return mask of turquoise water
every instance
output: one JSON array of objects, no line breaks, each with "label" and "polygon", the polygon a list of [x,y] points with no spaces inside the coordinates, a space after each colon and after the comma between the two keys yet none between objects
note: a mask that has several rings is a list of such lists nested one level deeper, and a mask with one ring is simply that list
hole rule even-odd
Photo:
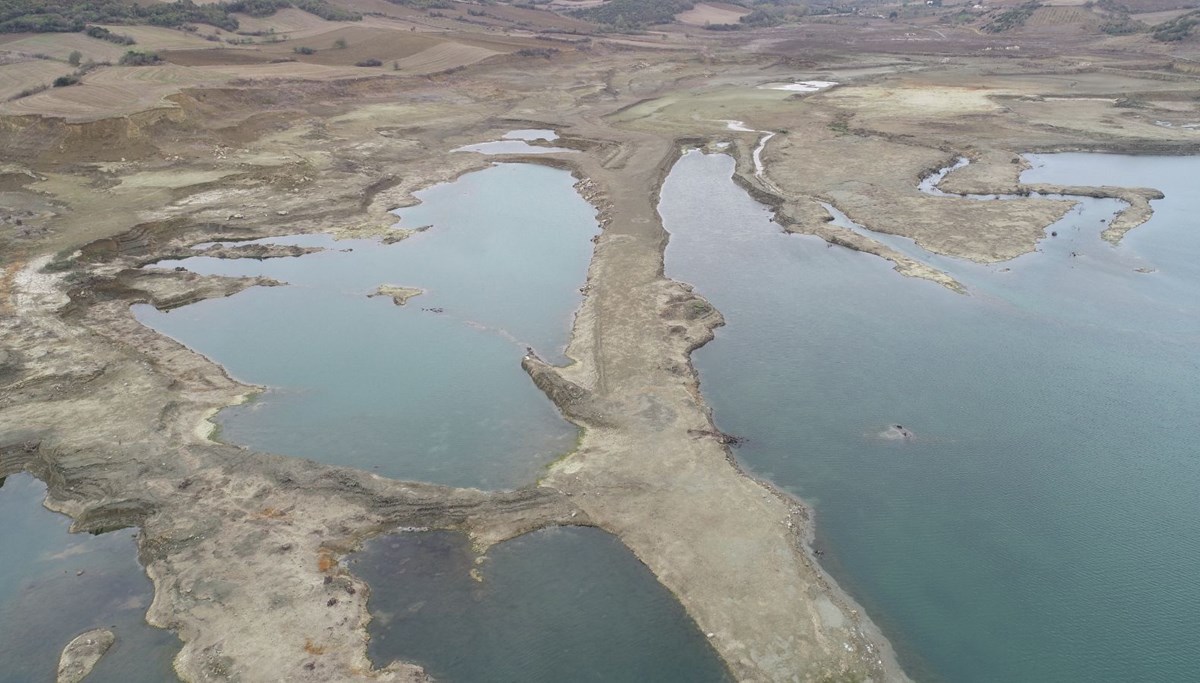
[{"label": "turquoise water", "polygon": [[[1098,237],[1118,202],[1088,199],[1056,226],[1034,253],[991,267],[921,254],[970,288],[964,297],[929,282],[900,276],[879,258],[780,233],[766,211],[732,183],[730,158],[688,153],[664,184],[660,209],[672,237],[667,253],[667,275],[693,284],[725,314],[728,324],[694,358],[719,428],[747,439],[736,454],[750,469],[815,504],[821,560],[893,640],[909,673],[927,681],[1187,681],[1200,677],[1200,371],[1200,195],[1194,191],[1200,159],[1071,155],[1035,156],[1026,181],[1159,187],[1165,192],[1153,219],[1114,248]],[[913,431],[912,440],[893,441],[879,437],[893,423]]]},{"label": "turquoise water", "polygon": [[97,536],[68,533],[69,519],[41,507],[46,487],[26,474],[0,480],[0,547],[4,547],[4,562],[0,564],[0,683],[53,683],[62,648],[80,633],[99,627],[110,627],[118,639],[87,679],[89,683],[162,683],[176,680],[171,664],[180,642],[169,632],[146,625],[144,615],[152,599],[152,586],[136,559],[136,547],[128,530]]},{"label": "turquoise water", "polygon": [[[288,287],[254,288],[228,298],[204,301],[166,313],[136,305],[136,318],[221,363],[237,379],[271,387],[259,400],[220,413],[221,439],[258,449],[367,469],[398,478],[495,489],[514,488],[533,482],[546,463],[573,447],[576,433],[519,367],[527,345],[552,362],[562,362],[574,310],[578,307],[597,226],[593,208],[574,191],[570,173],[534,165],[505,163],[417,193],[423,203],[397,212],[403,228],[432,227],[394,245],[316,236],[272,238],[270,242],[326,246],[330,250],[298,258],[225,260],[202,257],[158,264],[207,274],[264,275],[290,283]],[[382,283],[425,289],[401,308],[386,297],[367,298]]]},{"label": "turquoise water", "polygon": [[379,666],[396,659],[419,662],[438,680],[460,683],[560,683],[565,681],[619,683],[715,683],[729,680],[712,648],[667,590],[613,536],[591,528],[554,528],[534,533],[492,548],[480,568],[481,583],[468,576],[475,560],[465,536],[446,533],[408,533],[376,539],[352,560],[352,570],[374,586],[369,603],[372,612],[370,656]]}]

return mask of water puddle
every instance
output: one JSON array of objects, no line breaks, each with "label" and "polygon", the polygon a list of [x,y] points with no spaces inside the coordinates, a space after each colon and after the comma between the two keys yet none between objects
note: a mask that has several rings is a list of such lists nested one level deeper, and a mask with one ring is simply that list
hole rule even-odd
[{"label": "water puddle", "polygon": [[782,83],[770,83],[759,86],[760,89],[765,89],[778,90],[802,93],[809,93],[821,91],[838,85],[837,82],[814,80],[806,81]]},{"label": "water puddle", "polygon": [[176,680],[171,663],[180,643],[170,632],[150,627],[143,618],[152,598],[152,586],[136,559],[136,548],[129,531],[118,531],[103,535],[68,534],[69,520],[42,507],[46,487],[32,477],[23,474],[0,479],[0,546],[5,549],[5,560],[0,566],[0,637],[0,683],[53,683],[61,651],[75,636],[95,628],[110,628],[117,640],[87,679],[88,683],[162,683]]},{"label": "water puddle", "polygon": [[[564,681],[695,683],[729,681],[715,652],[675,600],[616,538],[592,528],[556,528],[537,532],[492,548],[478,568],[465,536],[438,532],[399,534],[376,539],[351,560],[353,571],[372,585],[369,655],[378,666],[400,658],[422,664],[436,679],[462,683],[502,681],[557,683]],[[470,578],[475,568],[481,581]]]},{"label": "water puddle", "polygon": [[761,135],[755,147],[752,152],[752,158],[755,170],[755,176],[767,182],[764,176],[765,168],[762,159],[762,154],[765,149],[766,145],[777,133],[770,131],[761,131],[747,127],[743,121],[737,120],[726,120],[725,122],[728,130],[740,132],[751,132],[760,133]]},{"label": "water puddle", "polygon": [[[731,181],[732,159],[692,152],[679,161],[664,184],[660,210],[671,236],[666,258],[667,275],[691,283],[726,316],[727,326],[693,356],[719,428],[747,439],[736,454],[751,471],[814,503],[822,562],[882,626],[914,679],[935,681],[1056,680],[1187,680],[1200,665],[1193,643],[1200,639],[1200,588],[1193,579],[1200,562],[1200,520],[1194,501],[1200,482],[1195,429],[1200,411],[1200,232],[1194,228],[1200,159],[1072,155],[1034,156],[1024,181],[1161,188],[1167,198],[1155,203],[1155,216],[1115,248],[1099,239],[1099,220],[1121,206],[1113,200],[1086,200],[1036,252],[995,267],[953,260],[933,262],[970,287],[973,296],[961,296],[931,282],[899,276],[880,258],[826,245],[819,238],[781,234],[766,210]],[[909,437],[893,440],[894,425],[902,425]]]},{"label": "water puddle", "polygon": [[506,154],[544,154],[562,152],[577,152],[578,150],[553,146],[528,144],[535,141],[545,141],[549,142],[558,139],[556,131],[545,129],[522,129],[508,132],[502,136],[502,140],[479,143],[456,148],[451,152],[475,152],[489,155]]},{"label": "water puddle", "polygon": [[[267,276],[290,284],[284,287],[256,287],[228,298],[204,301],[165,313],[144,305],[133,307],[138,320],[218,361],[240,380],[270,387],[258,400],[224,410],[217,418],[223,440],[263,450],[369,469],[391,477],[499,489],[530,484],[547,462],[573,447],[576,433],[519,367],[527,346],[560,364],[591,254],[590,238],[598,232],[594,209],[573,190],[574,179],[564,171],[526,164],[502,164],[417,194],[424,203],[397,212],[403,227],[433,226],[395,245],[317,235],[269,239],[274,243],[328,247],[325,251],[297,258],[260,260],[198,257],[156,265],[208,274]],[[421,291],[399,307],[390,295],[370,297],[383,284]]]}]

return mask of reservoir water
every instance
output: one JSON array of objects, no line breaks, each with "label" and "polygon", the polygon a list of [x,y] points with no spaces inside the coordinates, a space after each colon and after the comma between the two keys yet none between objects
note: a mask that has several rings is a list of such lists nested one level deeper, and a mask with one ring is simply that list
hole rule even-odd
[{"label": "reservoir water", "polygon": [[0,547],[4,547],[4,560],[0,567],[0,683],[53,683],[62,648],[82,632],[105,626],[115,633],[117,640],[87,679],[88,683],[163,683],[176,680],[171,664],[180,644],[171,632],[150,627],[143,618],[152,598],[152,585],[137,562],[132,532],[125,529],[98,536],[68,533],[69,519],[42,507],[46,487],[24,473],[0,481]]},{"label": "reservoir water", "polygon": [[[1032,253],[1007,263],[985,266],[929,255],[899,238],[886,239],[950,273],[970,290],[964,297],[931,282],[899,276],[881,259],[781,232],[765,210],[732,182],[730,157],[692,152],[682,157],[663,186],[660,210],[670,234],[666,274],[696,286],[728,319],[714,341],[694,354],[704,393],[722,430],[747,439],[736,454],[751,470],[814,504],[823,563],[893,640],[910,675],[922,681],[1185,681],[1200,673],[1200,340],[1200,198],[1194,190],[1200,159],[1070,155],[1034,156],[1026,181],[1159,187],[1165,194],[1151,220],[1114,248],[1099,237],[1119,202],[1087,199],[1063,219]],[[903,425],[912,438],[886,439],[893,425]]]},{"label": "reservoir water", "polygon": [[559,683],[564,681],[616,683],[715,683],[729,680],[718,657],[673,597],[616,538],[592,528],[553,528],[524,536],[491,549],[478,569],[479,582],[469,576],[475,560],[465,536],[447,533],[404,533],[374,540],[351,561],[351,569],[374,587],[369,603],[373,616],[369,654],[377,666],[398,659],[420,663],[437,679],[457,683]]},{"label": "reservoir water", "polygon": [[[224,410],[218,417],[222,439],[257,449],[362,468],[398,478],[495,489],[514,488],[534,482],[544,465],[572,448],[577,434],[519,367],[527,345],[552,362],[562,362],[574,310],[578,307],[597,225],[593,209],[573,188],[574,180],[568,172],[529,164],[500,164],[418,193],[422,204],[396,211],[404,228],[430,228],[394,245],[316,235],[265,240],[275,243],[325,246],[327,251],[301,257],[263,260],[198,257],[158,264],[208,274],[268,276],[288,283],[286,287],[256,287],[224,299],[207,300],[165,313],[148,306],[135,306],[137,319],[216,360],[240,380],[270,387],[258,400]],[[382,283],[424,290],[401,307],[387,297],[367,298]]]}]

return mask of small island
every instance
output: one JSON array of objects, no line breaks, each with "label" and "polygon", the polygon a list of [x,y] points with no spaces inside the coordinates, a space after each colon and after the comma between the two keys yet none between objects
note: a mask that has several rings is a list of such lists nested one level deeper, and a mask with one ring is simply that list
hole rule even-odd
[{"label": "small island", "polygon": [[424,293],[422,289],[387,284],[383,284],[378,287],[374,293],[368,295],[368,297],[386,296],[391,297],[396,306],[402,306],[406,304],[409,299]]}]

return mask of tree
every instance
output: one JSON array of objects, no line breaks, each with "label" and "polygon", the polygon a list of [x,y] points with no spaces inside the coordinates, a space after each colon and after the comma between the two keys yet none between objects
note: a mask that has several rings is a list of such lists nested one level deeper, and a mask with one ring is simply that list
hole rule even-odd
[{"label": "tree", "polygon": [[80,51],[76,50],[72,51],[68,57],[68,63],[73,66],[79,66],[82,60],[83,55]]}]

